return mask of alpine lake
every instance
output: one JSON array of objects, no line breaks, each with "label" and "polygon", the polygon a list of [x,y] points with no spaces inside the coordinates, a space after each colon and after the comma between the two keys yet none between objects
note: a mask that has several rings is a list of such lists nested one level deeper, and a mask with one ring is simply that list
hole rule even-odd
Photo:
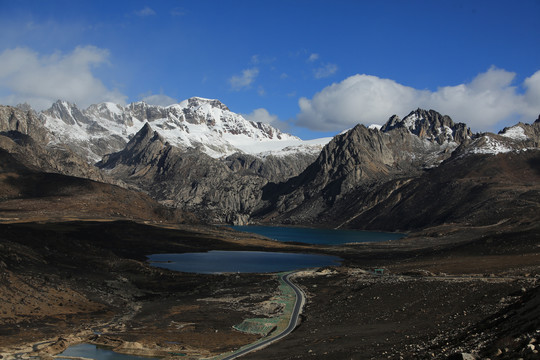
[{"label": "alpine lake", "polygon": [[[340,264],[341,258],[334,256],[325,255],[253,251],[218,251],[214,250],[209,252],[173,254],[156,254],[148,255],[148,260],[151,265],[175,271],[206,274],[217,273],[267,273],[296,270]],[[235,230],[259,234],[274,240],[284,242],[298,242],[322,245],[339,245],[351,243],[378,242],[400,239],[404,234],[397,233],[345,230],[304,228],[298,227],[256,226],[232,226]],[[108,349],[89,344],[81,344],[70,347],[56,357],[81,357],[98,360],[147,360],[153,358],[119,354]]]},{"label": "alpine lake", "polygon": [[[150,265],[176,271],[195,273],[266,273],[297,270],[301,269],[327,266],[340,264],[341,259],[335,256],[294,253],[253,251],[214,251],[207,252],[174,254],[153,254],[148,256]],[[379,242],[399,239],[405,234],[395,233],[347,230],[321,229],[293,227],[255,226],[233,226],[232,228],[239,231],[254,233],[282,242],[298,242],[321,245],[341,245],[350,243]]]}]

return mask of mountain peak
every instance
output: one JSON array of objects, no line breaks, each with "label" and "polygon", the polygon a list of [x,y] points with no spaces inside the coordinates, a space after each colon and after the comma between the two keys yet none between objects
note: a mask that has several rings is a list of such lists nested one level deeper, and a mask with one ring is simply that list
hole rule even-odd
[{"label": "mountain peak", "polygon": [[419,108],[408,114],[405,118],[401,119],[395,114],[382,126],[381,131],[386,132],[401,128],[407,129],[411,133],[421,138],[427,139],[441,144],[445,142],[455,142],[460,143],[465,140],[471,138],[472,134],[471,130],[462,123],[454,123],[452,119],[447,115],[443,115],[434,110],[426,110]]},{"label": "mountain peak", "polygon": [[87,123],[87,120],[77,105],[63,100],[58,100],[53,103],[51,107],[43,112],[45,114],[57,118],[61,119],[67,124],[71,125],[83,123]]},{"label": "mountain peak", "polygon": [[199,97],[192,97],[188,99],[181,102],[180,103],[181,106],[187,108],[197,108],[206,104],[210,105],[211,107],[220,109],[224,111],[230,111],[228,107],[220,101],[216,99],[210,99]]}]

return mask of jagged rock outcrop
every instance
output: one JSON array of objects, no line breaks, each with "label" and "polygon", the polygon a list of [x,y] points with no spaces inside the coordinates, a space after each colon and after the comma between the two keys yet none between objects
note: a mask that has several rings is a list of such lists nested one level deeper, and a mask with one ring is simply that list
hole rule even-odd
[{"label": "jagged rock outcrop", "polygon": [[237,152],[246,153],[254,155],[260,152],[280,150],[288,146],[296,145],[298,152],[316,154],[327,141],[322,139],[321,143],[309,144],[294,136],[284,133],[270,125],[246,120],[242,115],[232,112],[218,100],[194,97],[166,107],[145,104],[144,102],[132,103],[125,107],[111,103],[102,103],[89,106],[87,109],[81,110],[74,104],[59,100],[49,109],[41,113],[41,121],[52,134],[51,141],[55,144],[64,144],[80,155],[87,158],[89,162],[97,162],[105,155],[122,150],[129,140],[148,122],[172,145],[182,149],[196,148],[215,158],[227,156]]},{"label": "jagged rock outcrop", "polygon": [[223,161],[213,158],[195,149],[182,150],[165,141],[158,132],[152,130],[151,125],[147,124],[133,138],[123,151],[106,156],[97,165],[107,173],[147,192],[153,197],[170,206],[178,207],[196,213],[208,222],[244,223],[254,207],[259,204],[262,187],[268,182],[265,178],[251,171],[235,172]]},{"label": "jagged rock outcrop", "polygon": [[299,152],[301,153],[292,153],[288,155],[278,156],[270,155],[263,158],[248,154],[238,153],[231,155],[224,159],[225,164],[234,172],[240,175],[246,174],[257,175],[262,177],[271,182],[281,182],[299,174],[318,157],[313,154]]},{"label": "jagged rock outcrop", "polygon": [[443,115],[433,110],[428,110],[418,109],[413,111],[402,120],[397,115],[393,115],[381,129],[383,133],[398,128],[406,128],[411,133],[423,139],[428,139],[436,142],[441,145],[447,142],[454,142],[461,144],[470,140],[473,135],[470,129],[463,123],[455,124],[451,118],[447,115]]},{"label": "jagged rock outcrop", "polygon": [[470,154],[495,154],[521,151],[531,149],[537,149],[540,145],[540,117],[532,124],[519,123],[510,127],[506,127],[497,134],[489,133],[478,134],[473,141],[459,147],[456,152],[463,156]]},{"label": "jagged rock outcrop", "polygon": [[23,134],[30,136],[38,142],[45,144],[49,141],[49,135],[47,131],[43,126],[38,114],[31,109],[28,105],[21,105],[17,107],[5,106],[0,105],[0,132],[16,131]]},{"label": "jagged rock outcrop", "polygon": [[[359,126],[336,138],[326,146],[317,161],[299,176],[281,184],[268,184],[262,198],[272,204],[254,215],[258,221],[334,226],[348,228],[399,231],[413,230],[445,224],[459,224],[463,226],[490,226],[501,223],[519,227],[540,221],[540,151],[539,147],[540,119],[529,125],[521,123],[505,129],[498,134],[473,134],[461,124],[453,124],[450,119],[432,111],[417,110],[401,121],[394,115],[380,131]],[[443,134],[444,138],[434,136]]]},{"label": "jagged rock outcrop", "polygon": [[282,184],[269,184],[263,191],[263,198],[272,204],[255,215],[266,221],[278,221],[296,223],[313,222],[339,200],[357,188],[372,189],[391,180],[404,177],[408,178],[420,175],[424,169],[435,167],[450,156],[453,150],[461,144],[469,143],[473,135],[464,124],[456,124],[447,116],[443,116],[432,110],[428,111],[417,109],[402,120],[393,115],[380,130],[367,128],[363,125],[359,125],[345,133],[337,136],[323,149],[317,160],[298,176]]},{"label": "jagged rock outcrop", "polygon": [[105,177],[99,170],[65,146],[61,144],[48,146],[51,135],[43,125],[39,116],[27,106],[12,107],[8,106],[0,106],[0,148],[7,151],[20,161],[28,166],[44,171],[80,177],[117,184],[121,184],[121,181]]}]

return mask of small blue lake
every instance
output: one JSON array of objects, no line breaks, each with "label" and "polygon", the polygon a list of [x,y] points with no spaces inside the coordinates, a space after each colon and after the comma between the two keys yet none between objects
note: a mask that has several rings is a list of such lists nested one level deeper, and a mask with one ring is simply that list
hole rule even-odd
[{"label": "small blue lake", "polygon": [[292,227],[266,226],[247,225],[249,226],[232,226],[233,229],[245,232],[255,233],[282,242],[298,242],[323,245],[339,245],[349,243],[380,242],[399,239],[407,235],[401,233],[379,232],[353,230],[331,229],[323,229]]},{"label": "small blue lake", "polygon": [[323,255],[251,251],[214,251],[208,251],[210,252],[174,254],[156,254],[148,256],[150,264],[154,266],[182,272],[213,274],[214,273],[266,273],[295,270],[300,269],[333,265],[340,265],[341,258],[335,256]]},{"label": "small blue lake", "polygon": [[149,360],[153,359],[157,360],[157,358],[135,356],[116,353],[110,350],[93,345],[89,344],[77,344],[69,347],[63,352],[56,357],[61,358],[62,356],[73,357],[82,357],[90,359],[103,360]]}]

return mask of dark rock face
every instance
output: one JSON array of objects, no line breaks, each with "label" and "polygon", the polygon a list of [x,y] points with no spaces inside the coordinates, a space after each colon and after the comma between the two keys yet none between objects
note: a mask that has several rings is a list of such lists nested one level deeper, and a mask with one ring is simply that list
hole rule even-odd
[{"label": "dark rock face", "polygon": [[164,139],[147,124],[127,145],[123,151],[106,156],[97,166],[107,171],[107,173],[147,192],[153,197],[168,205],[190,210],[198,214],[205,220],[209,222],[222,222],[245,223],[251,210],[259,204],[260,190],[267,182],[265,178],[249,171],[242,173],[235,172],[228,167],[226,163],[196,150],[183,151],[164,142]]},{"label": "dark rock face", "polygon": [[94,180],[120,184],[120,181],[108,178],[101,173],[97,168],[92,165],[87,163],[85,159],[79,156],[68,147],[61,145],[47,146],[51,135],[43,126],[41,119],[34,111],[27,109],[22,109],[18,107],[0,106],[0,147],[13,155],[17,159],[25,164],[44,171],[86,178]]},{"label": "dark rock face", "polygon": [[298,176],[280,184],[268,184],[263,190],[263,198],[268,204],[253,215],[256,221],[275,223],[318,225],[363,229],[403,231],[454,222],[466,225],[489,225],[509,219],[523,218],[530,222],[540,205],[540,183],[538,139],[539,121],[531,125],[522,124],[506,129],[499,135],[492,134],[474,135],[462,124],[454,124],[451,119],[431,111],[416,110],[402,121],[394,115],[380,131],[358,126],[346,133],[335,137],[323,150],[317,160]]},{"label": "dark rock face", "polygon": [[396,115],[392,116],[388,121],[381,129],[382,132],[387,132],[397,128],[403,128],[407,129],[413,134],[423,139],[427,139],[442,144],[447,141],[454,141],[459,144],[468,141],[473,135],[470,129],[463,123],[455,124],[449,116],[441,114],[433,110],[428,111],[421,109],[417,109],[409,114],[402,120]]},{"label": "dark rock face", "polygon": [[[202,218],[212,222],[245,222],[255,207],[259,206],[262,187],[269,181],[283,181],[298,174],[316,157],[306,152],[285,156],[267,156],[263,158],[239,153],[231,155],[225,159],[215,159],[194,148],[182,149],[169,144],[159,133],[153,131],[148,122],[143,127],[127,144],[122,137],[112,135],[93,118],[98,118],[122,125],[132,122],[134,116],[150,121],[165,118],[180,107],[162,108],[140,103],[131,104],[128,112],[114,104],[103,104],[93,105],[81,112],[74,104],[58,101],[40,117],[34,111],[8,107],[0,108],[0,129],[5,130],[0,137],[0,145],[18,158],[42,170],[86,178],[144,190],[167,205],[193,209],[202,214]],[[49,116],[68,124],[82,124],[92,137],[91,141],[63,141],[50,133],[44,125]],[[208,121],[205,111],[190,110],[180,114],[189,122],[204,123]],[[105,156],[99,165],[108,171],[103,171],[87,162],[88,147],[95,154],[112,153]],[[211,107],[228,110],[226,106],[215,100],[194,98],[187,101],[194,107],[210,103]],[[280,136],[269,126],[245,121],[236,125],[262,129],[269,137]],[[118,153],[111,150],[119,148],[125,148]]]},{"label": "dark rock face", "polygon": [[116,186],[83,178],[44,171],[20,160],[18,154],[12,154],[0,147],[0,194],[0,218],[17,219],[44,219],[82,218],[99,219],[124,218],[153,221],[195,222],[194,217],[176,210],[167,208],[145,194]]},{"label": "dark rock face", "polygon": [[336,136],[323,150],[316,161],[301,174],[285,183],[277,185],[272,184],[265,187],[263,198],[268,200],[273,204],[255,215],[265,220],[295,223],[314,222],[322,214],[332,208],[337,201],[359,188],[370,190],[395,179],[418,176],[424,169],[434,167],[450,156],[453,150],[463,142],[469,142],[472,132],[462,124],[455,125],[448,116],[443,116],[433,111],[419,110],[411,113],[403,121],[394,115],[379,131],[359,125],[346,133]]},{"label": "dark rock face", "polygon": [[[144,191],[165,205],[195,213],[204,221],[221,223],[225,222],[243,224],[249,221],[386,230],[408,230],[449,222],[467,222],[467,216],[472,217],[471,223],[488,224],[494,219],[503,220],[498,214],[513,217],[504,207],[529,211],[525,203],[510,200],[510,183],[528,193],[536,207],[537,189],[522,182],[519,177],[509,182],[508,172],[523,173],[532,185],[540,182],[534,175],[538,162],[536,155],[540,142],[540,117],[532,124],[519,124],[504,129],[498,134],[473,134],[465,124],[453,122],[451,118],[431,110],[417,109],[402,119],[394,114],[380,130],[365,128],[363,124],[335,137],[317,156],[304,152],[292,152],[286,156],[255,156],[237,152],[224,158],[213,158],[196,148],[174,146],[158,133],[167,123],[160,122],[156,132],[150,125],[151,121],[168,118],[184,119],[179,124],[185,127],[190,123],[212,126],[208,106],[217,111],[228,111],[227,107],[216,100],[193,98],[186,101],[189,106],[154,107],[140,102],[125,108],[109,103],[94,105],[80,112],[75,105],[58,101],[40,117],[29,108],[0,106],[0,146],[19,160],[38,169],[111,183]],[[46,116],[53,116],[71,124],[81,124],[93,134],[91,149],[94,154],[107,153],[96,167],[87,163],[82,147],[89,145],[48,140],[55,136],[43,126]],[[266,139],[282,136],[268,125],[238,120],[231,112],[229,121],[220,131],[249,133],[251,128],[262,130]],[[110,134],[101,124],[133,124],[134,117],[148,122],[127,143],[124,137]],[[117,152],[110,150],[124,148]]]},{"label": "dark rock face", "polygon": [[43,144],[47,143],[49,138],[48,132],[42,127],[42,122],[37,114],[29,108],[5,106],[0,106],[0,132],[16,131],[23,134],[28,135],[37,141]]},{"label": "dark rock face", "polygon": [[225,163],[232,171],[241,175],[257,175],[262,177],[271,182],[281,182],[299,174],[310,164],[316,159],[315,155],[305,153],[301,153],[285,156],[268,156],[261,158],[248,154],[236,153],[224,159]]}]

